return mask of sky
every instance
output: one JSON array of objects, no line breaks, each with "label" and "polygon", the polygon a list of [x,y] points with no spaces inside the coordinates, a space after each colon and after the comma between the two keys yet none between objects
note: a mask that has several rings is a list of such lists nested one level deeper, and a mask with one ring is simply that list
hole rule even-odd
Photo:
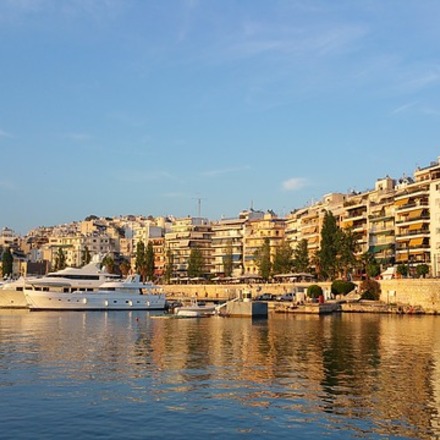
[{"label": "sky", "polygon": [[440,154],[440,3],[436,0],[363,0],[166,0],[0,0],[0,228],[7,226],[22,234],[33,228],[81,220],[88,216],[151,215],[198,216],[213,220],[237,216],[242,209],[274,210],[280,216],[315,202],[330,192],[362,191],[373,188],[376,180],[387,175],[397,179],[435,161]]}]

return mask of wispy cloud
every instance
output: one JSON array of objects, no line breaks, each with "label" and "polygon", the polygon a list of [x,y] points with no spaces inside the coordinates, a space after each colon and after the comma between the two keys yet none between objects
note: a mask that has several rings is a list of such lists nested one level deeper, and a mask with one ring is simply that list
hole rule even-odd
[{"label": "wispy cloud", "polygon": [[407,80],[403,83],[403,87],[408,90],[412,91],[416,91],[430,86],[436,84],[440,83],[440,70],[437,69],[432,71],[413,76],[414,77]]},{"label": "wispy cloud", "polygon": [[67,133],[63,136],[67,139],[79,142],[84,142],[92,140],[93,138],[92,136],[86,133],[81,133],[69,132],[71,133]]},{"label": "wispy cloud", "polygon": [[0,181],[0,189],[11,191],[16,189],[16,185],[13,182],[9,181]]},{"label": "wispy cloud", "polygon": [[187,198],[191,197],[187,194],[182,192],[167,192],[169,193],[164,193],[163,192],[162,197],[171,198]]},{"label": "wispy cloud", "polygon": [[294,177],[286,180],[282,183],[282,189],[286,191],[296,191],[308,185],[308,183],[307,179],[300,177]]},{"label": "wispy cloud", "polygon": [[122,170],[117,177],[118,180],[129,183],[140,183],[161,180],[177,180],[177,178],[171,174],[165,171],[146,171],[126,170]]},{"label": "wispy cloud", "polygon": [[417,103],[418,102],[410,102],[412,103],[407,103],[396,108],[391,111],[391,115],[395,115],[397,114],[406,112],[411,109],[414,108]]},{"label": "wispy cloud", "polygon": [[247,171],[251,169],[252,168],[248,165],[243,165],[245,166],[227,168],[214,170],[211,170],[203,172],[202,175],[206,177],[214,177],[227,174],[236,173]]},{"label": "wispy cloud", "polygon": [[0,138],[13,138],[13,135],[1,129],[0,130]]}]

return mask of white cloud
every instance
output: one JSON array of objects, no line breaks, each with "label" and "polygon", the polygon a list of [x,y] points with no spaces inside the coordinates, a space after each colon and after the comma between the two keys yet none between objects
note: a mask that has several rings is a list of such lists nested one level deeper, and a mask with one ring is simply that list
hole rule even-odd
[{"label": "white cloud", "polygon": [[243,172],[244,171],[250,170],[250,165],[246,165],[244,166],[227,168],[223,169],[212,170],[203,172],[202,175],[208,177],[213,177],[226,174]]},{"label": "white cloud", "polygon": [[391,113],[393,115],[406,112],[407,111],[412,108],[418,103],[414,102],[411,102],[413,103],[408,103],[400,106],[392,110]]},{"label": "white cloud", "polygon": [[288,191],[296,191],[306,186],[307,186],[308,183],[307,179],[299,177],[295,177],[288,179],[283,182],[282,185],[283,190]]}]

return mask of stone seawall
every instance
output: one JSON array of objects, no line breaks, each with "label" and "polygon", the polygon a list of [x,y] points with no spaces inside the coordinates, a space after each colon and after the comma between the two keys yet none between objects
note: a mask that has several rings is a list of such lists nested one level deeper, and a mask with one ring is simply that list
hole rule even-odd
[{"label": "stone seawall", "polygon": [[[165,285],[161,286],[168,297],[177,298],[223,299],[231,299],[239,295],[245,291],[250,291],[253,298],[264,293],[270,293],[274,295],[279,295],[295,291],[295,289],[300,290],[306,289],[310,283],[269,283],[267,284],[230,284],[226,285],[220,284],[205,284],[173,285]],[[318,283],[325,291],[330,292],[331,283]]]},{"label": "stone seawall", "polygon": [[388,304],[405,304],[416,307],[422,307],[426,313],[440,313],[440,279],[401,279],[399,280],[384,280],[380,281],[381,287],[381,295],[380,300]]},{"label": "stone seawall", "polygon": [[[381,294],[380,300],[385,304],[398,305],[406,305],[416,307],[421,307],[427,313],[440,313],[440,279],[402,279],[398,280],[380,280]],[[271,284],[236,284],[224,285],[220,284],[166,285],[162,286],[168,297],[177,299],[184,298],[216,299],[221,300],[231,299],[239,295],[245,291],[252,291],[252,298],[264,293],[270,293],[276,295],[287,293],[297,289],[301,290],[306,289],[310,283],[282,283]],[[330,291],[331,283],[317,283],[322,287],[327,296]]]}]

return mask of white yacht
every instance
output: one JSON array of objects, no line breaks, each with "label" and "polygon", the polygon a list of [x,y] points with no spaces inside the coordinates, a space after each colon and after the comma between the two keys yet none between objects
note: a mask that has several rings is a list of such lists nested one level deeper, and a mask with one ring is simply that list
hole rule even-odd
[{"label": "white yacht", "polygon": [[154,284],[141,282],[139,275],[133,275],[124,280],[117,280],[104,282],[97,290],[80,289],[72,291],[67,290],[41,289],[41,283],[31,283],[31,288],[25,287],[24,293],[28,306],[31,310],[164,310],[166,302],[165,294],[159,292]]},{"label": "white yacht", "polygon": [[17,280],[6,282],[0,287],[0,308],[27,308],[28,304],[24,294],[24,289],[31,289],[37,291],[46,291],[55,290],[65,292],[70,292],[78,290],[85,291],[90,291],[97,290],[106,280],[118,278],[118,276],[101,270],[98,263],[93,262],[81,268],[75,268],[69,267],[59,271],[48,274],[42,277],[35,277],[27,278],[21,277]]},{"label": "white yacht", "polygon": [[16,280],[7,280],[0,285],[0,308],[27,308],[27,303],[23,293],[23,291],[25,284],[25,279],[21,277]]}]

